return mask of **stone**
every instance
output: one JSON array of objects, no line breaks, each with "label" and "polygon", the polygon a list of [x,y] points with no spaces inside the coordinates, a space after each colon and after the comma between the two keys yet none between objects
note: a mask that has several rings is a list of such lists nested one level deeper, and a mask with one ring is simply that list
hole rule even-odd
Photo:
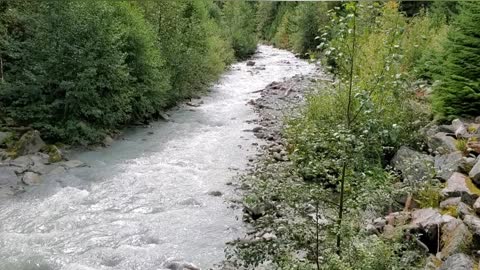
[{"label": "stone", "polygon": [[102,143],[104,147],[106,147],[111,146],[114,142],[113,138],[111,136],[107,135],[104,139]]},{"label": "stone", "polygon": [[10,167],[11,166],[18,167],[17,171],[18,173],[22,173],[34,165],[34,161],[32,160],[30,156],[21,156],[9,162]]},{"label": "stone", "polygon": [[0,164],[0,186],[12,186],[17,184],[18,183],[18,179],[17,175],[15,171],[15,168],[6,166],[1,166]]},{"label": "stone", "polygon": [[465,224],[469,227],[472,232],[477,235],[480,236],[480,218],[474,215],[466,215],[463,220]]},{"label": "stone", "polygon": [[469,177],[471,178],[474,183],[480,184],[480,158],[477,158],[476,162],[472,169],[471,169],[469,173]]},{"label": "stone", "polygon": [[49,145],[47,149],[47,152],[49,156],[48,162],[49,161],[50,163],[54,163],[62,161],[64,159],[63,156],[62,152],[54,145]]},{"label": "stone", "polygon": [[66,169],[63,167],[57,167],[53,169],[47,174],[50,175],[61,175],[65,173],[66,173]]},{"label": "stone", "polygon": [[433,177],[434,166],[434,162],[433,157],[426,154],[421,153],[411,149],[403,145],[397,152],[392,160],[392,164],[395,169],[401,172],[404,179],[410,182],[416,182],[428,180]]},{"label": "stone", "polygon": [[39,152],[40,150],[46,146],[46,145],[40,136],[40,132],[35,130],[31,130],[31,131],[26,132],[15,145],[13,149],[14,155],[15,157],[22,156]]},{"label": "stone", "polygon": [[473,205],[473,208],[477,214],[480,214],[480,198],[478,198]]},{"label": "stone", "polygon": [[412,227],[419,227],[427,231],[438,228],[445,223],[450,221],[455,218],[448,215],[443,215],[438,212],[438,210],[431,208],[425,208],[423,209],[418,209],[412,212],[412,218],[411,223]]},{"label": "stone", "polygon": [[476,163],[476,158],[472,157],[463,157],[461,161],[460,160],[459,168],[460,172],[467,174],[469,174],[469,173],[473,167]]},{"label": "stone", "polygon": [[439,270],[470,270],[474,269],[474,263],[472,259],[468,256],[462,253],[458,253],[448,257],[442,265]]},{"label": "stone", "polygon": [[200,268],[191,263],[181,261],[173,260],[172,261],[168,261],[163,264],[162,267],[169,270],[201,270]]},{"label": "stone", "polygon": [[461,220],[457,219],[453,219],[442,226],[441,231],[441,242],[442,248],[440,254],[440,258],[446,258],[454,254],[462,252],[468,251],[472,242],[472,234],[467,227]]},{"label": "stone", "polygon": [[436,178],[437,178],[443,181],[447,181],[451,177],[453,173],[461,171],[460,167],[463,159],[463,155],[460,151],[456,151],[448,154],[440,155],[435,156],[434,163],[435,170],[436,174]]},{"label": "stone", "polygon": [[256,62],[252,61],[247,61],[246,65],[249,66],[255,66]]},{"label": "stone", "polygon": [[461,197],[462,201],[470,205],[474,203],[474,201],[480,196],[480,191],[466,175],[456,172],[447,180],[446,186],[441,192],[442,195],[447,198],[454,197]]},{"label": "stone", "polygon": [[464,138],[468,137],[468,133],[466,128],[464,124],[461,120],[457,119],[455,119],[452,121],[452,125],[455,131],[454,132],[455,136],[458,138]]},{"label": "stone", "polygon": [[212,191],[208,192],[208,195],[216,197],[219,197],[223,195],[223,193],[219,191]]},{"label": "stone", "polygon": [[81,167],[85,167],[86,165],[85,163],[79,160],[68,160],[70,161],[66,161],[59,163],[59,165],[65,167],[63,168],[69,169]]},{"label": "stone", "polygon": [[37,174],[33,172],[26,172],[22,177],[22,182],[27,185],[37,185],[41,183],[41,180],[40,175]]},{"label": "stone", "polygon": [[440,203],[440,208],[444,211],[441,213],[447,213],[451,215],[452,216],[458,216],[463,217],[467,215],[469,215],[473,213],[473,209],[468,205],[463,202],[461,197],[453,197],[445,200]]},{"label": "stone", "polygon": [[432,136],[427,138],[427,143],[432,152],[440,154],[448,154],[448,153],[457,151],[455,138],[448,136],[448,134],[443,132],[439,132]]}]

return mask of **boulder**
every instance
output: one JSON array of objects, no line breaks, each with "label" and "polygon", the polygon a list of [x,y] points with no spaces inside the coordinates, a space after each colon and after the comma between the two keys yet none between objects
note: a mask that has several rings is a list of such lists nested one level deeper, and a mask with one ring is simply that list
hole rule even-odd
[{"label": "boulder", "polygon": [[461,197],[453,197],[445,200],[440,203],[440,208],[443,210],[442,213],[448,213],[449,215],[457,217],[458,216],[463,217],[467,215],[469,215],[473,213],[473,209],[468,205],[463,202]]},{"label": "boulder", "polygon": [[35,130],[32,130],[25,133],[15,145],[13,149],[14,155],[15,157],[36,153],[46,146],[46,145],[40,136],[40,132],[39,132]]},{"label": "boulder", "polygon": [[447,180],[446,186],[441,192],[442,195],[447,198],[454,197],[461,197],[462,201],[470,205],[474,203],[474,201],[478,198],[480,194],[480,190],[474,185],[470,178],[460,173],[456,172]]},{"label": "boulder", "polygon": [[12,186],[17,184],[18,183],[18,179],[17,175],[15,171],[15,168],[11,167],[5,166],[0,165],[0,186]]},{"label": "boulder", "polygon": [[463,157],[461,161],[460,160],[459,171],[466,174],[470,174],[469,173],[476,163],[476,158],[472,157]]},{"label": "boulder", "polygon": [[40,175],[37,174],[33,172],[26,172],[22,177],[22,182],[27,185],[37,185],[41,183],[41,180]]},{"label": "boulder", "polygon": [[448,257],[444,263],[442,265],[439,270],[470,270],[474,269],[474,263],[472,259],[466,255],[462,253],[458,253]]},{"label": "boulder", "polygon": [[51,163],[54,163],[62,161],[64,159],[63,156],[62,152],[59,150],[57,146],[53,145],[49,145],[47,149],[47,154],[48,152],[49,157],[48,161]]},{"label": "boulder", "polygon": [[462,171],[460,167],[463,159],[463,155],[460,151],[456,151],[451,153],[442,155],[437,155],[434,160],[434,165],[436,174],[436,178],[442,180],[443,182],[448,180],[454,172]]},{"label": "boulder", "polygon": [[472,234],[467,227],[461,220],[457,219],[453,219],[442,226],[441,230],[442,234],[441,239],[441,243],[442,247],[440,255],[441,258],[446,258],[454,254],[462,252],[468,251],[472,242]]},{"label": "boulder", "polygon": [[480,184],[480,158],[477,158],[476,162],[472,169],[471,169],[469,173],[469,177],[471,178],[474,183],[479,184]]},{"label": "boulder", "polygon": [[103,146],[107,147],[112,145],[114,142],[113,138],[111,136],[107,135],[104,139],[102,143],[103,145]]},{"label": "boulder", "polygon": [[79,160],[68,160],[70,161],[66,161],[59,163],[59,165],[67,169],[69,169],[81,167],[85,167],[86,165],[85,163]]},{"label": "boulder", "polygon": [[440,226],[447,222],[452,221],[453,217],[449,215],[443,215],[438,212],[438,210],[431,208],[425,208],[423,209],[418,209],[412,212],[412,216],[411,225],[412,228],[419,227],[427,231],[434,229],[436,229]]},{"label": "boulder", "polygon": [[448,153],[457,151],[456,144],[456,139],[451,136],[448,136],[448,134],[443,132],[439,132],[432,136],[427,138],[427,143],[432,152],[440,154],[448,154]]},{"label": "boulder", "polygon": [[434,162],[433,158],[429,155],[418,152],[409,148],[403,145],[397,152],[392,160],[392,164],[395,169],[401,172],[404,179],[411,182],[430,180],[433,176],[434,166]]},{"label": "boulder", "polygon": [[457,119],[455,119],[452,121],[452,125],[455,131],[454,132],[455,136],[458,138],[464,138],[468,137],[468,133],[466,128],[464,124],[461,120]]}]

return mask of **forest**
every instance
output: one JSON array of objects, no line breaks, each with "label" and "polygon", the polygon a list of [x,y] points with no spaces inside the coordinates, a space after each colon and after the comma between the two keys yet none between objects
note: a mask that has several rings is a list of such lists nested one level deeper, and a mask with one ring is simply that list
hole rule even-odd
[{"label": "forest", "polygon": [[262,265],[270,265],[274,269],[330,270],[435,269],[478,269],[480,242],[480,157],[480,1],[417,1],[297,2],[184,0],[166,1],[139,0],[135,1],[56,1],[0,0],[0,131],[23,126],[38,130],[47,142],[75,145],[95,144],[131,123],[146,122],[161,118],[164,111],[185,100],[203,95],[232,63],[248,59],[257,51],[257,44],[266,44],[293,52],[298,57],[317,64],[332,79],[314,81],[299,116],[287,117],[283,134],[289,162],[279,164],[268,161],[260,164],[255,172],[242,180],[247,187],[242,203],[250,214],[249,224],[264,236],[261,241],[238,241],[229,246],[225,263],[233,269],[258,269]]}]

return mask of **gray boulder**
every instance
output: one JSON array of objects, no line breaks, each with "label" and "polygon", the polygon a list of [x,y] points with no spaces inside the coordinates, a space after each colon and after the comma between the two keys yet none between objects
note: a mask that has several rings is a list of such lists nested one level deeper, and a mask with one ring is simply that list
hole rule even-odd
[{"label": "gray boulder", "polygon": [[455,131],[454,132],[455,136],[458,138],[466,138],[468,137],[468,133],[466,128],[464,124],[461,120],[457,119],[455,119],[452,121],[452,125]]},{"label": "gray boulder", "polygon": [[35,130],[32,130],[25,133],[15,145],[14,148],[15,156],[20,156],[37,153],[38,152],[44,147],[47,145],[44,142],[41,138],[39,132]]},{"label": "gray boulder", "polygon": [[435,158],[435,170],[437,178],[443,181],[447,181],[451,177],[453,173],[461,171],[460,167],[463,159],[463,155],[460,151],[456,151],[451,153],[442,155],[437,155]]},{"label": "gray boulder", "polygon": [[4,164],[0,164],[0,186],[12,186],[17,184],[19,180],[15,171],[15,168],[11,167],[4,166]]},{"label": "gray boulder", "polygon": [[443,132],[439,132],[432,136],[427,138],[427,143],[432,152],[440,154],[448,154],[448,153],[457,151],[456,144],[456,139],[451,136],[448,136],[448,134]]},{"label": "gray boulder", "polygon": [[480,158],[477,158],[476,162],[472,169],[471,169],[469,173],[469,177],[471,178],[474,183],[480,184]]},{"label": "gray boulder", "polygon": [[444,263],[442,265],[439,270],[472,270],[474,266],[474,263],[472,259],[466,255],[462,253],[458,253],[448,257]]},{"label": "gray boulder", "polygon": [[479,197],[480,191],[472,182],[468,177],[460,173],[456,172],[446,181],[446,186],[441,192],[442,195],[447,198],[454,197],[461,197],[463,202],[468,203],[466,204],[472,205],[477,198]]},{"label": "gray boulder", "polygon": [[441,258],[446,258],[454,254],[466,251],[469,249],[472,242],[472,234],[467,227],[461,220],[457,219],[453,219],[442,226],[441,231],[441,239],[442,249],[440,255]]},{"label": "gray boulder", "polygon": [[41,183],[41,179],[39,174],[32,172],[26,172],[22,177],[22,182],[27,185],[37,185]]},{"label": "gray boulder", "polygon": [[418,152],[409,148],[403,145],[397,152],[392,160],[392,164],[394,168],[402,173],[403,178],[407,181],[412,182],[417,181],[423,181],[428,180],[432,178],[434,173],[434,159],[429,155]]}]

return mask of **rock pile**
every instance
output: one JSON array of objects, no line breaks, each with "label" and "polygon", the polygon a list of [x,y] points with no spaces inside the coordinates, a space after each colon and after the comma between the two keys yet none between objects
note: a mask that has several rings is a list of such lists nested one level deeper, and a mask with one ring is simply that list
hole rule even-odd
[{"label": "rock pile", "polygon": [[446,269],[469,270],[473,269],[474,261],[478,261],[478,251],[480,247],[480,191],[480,123],[465,123],[458,119],[454,119],[450,125],[430,126],[424,129],[427,140],[429,154],[419,152],[404,146],[399,149],[392,161],[392,166],[401,173],[404,184],[408,185],[436,179],[443,188],[435,195],[442,199],[438,206],[422,209],[414,209],[410,211],[408,204],[403,211],[391,213],[385,217],[376,219],[370,223],[368,231],[372,233],[382,234],[386,237],[400,231],[415,238],[418,244],[431,254],[425,269]]}]

